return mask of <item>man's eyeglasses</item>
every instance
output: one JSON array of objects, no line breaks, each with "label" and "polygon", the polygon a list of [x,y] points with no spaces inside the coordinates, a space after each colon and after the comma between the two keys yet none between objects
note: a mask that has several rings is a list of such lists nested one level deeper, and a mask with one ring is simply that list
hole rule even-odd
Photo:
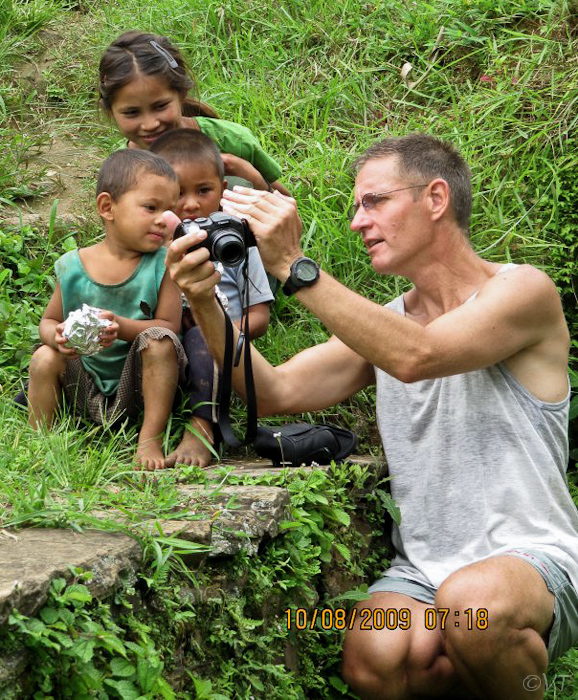
[{"label": "man's eyeglasses", "polygon": [[361,203],[351,205],[348,211],[349,220],[353,220],[361,205],[365,211],[371,211],[379,202],[392,193],[410,189],[426,187],[428,183],[424,184],[409,186],[392,190],[387,192],[369,193],[364,194],[361,199]]}]

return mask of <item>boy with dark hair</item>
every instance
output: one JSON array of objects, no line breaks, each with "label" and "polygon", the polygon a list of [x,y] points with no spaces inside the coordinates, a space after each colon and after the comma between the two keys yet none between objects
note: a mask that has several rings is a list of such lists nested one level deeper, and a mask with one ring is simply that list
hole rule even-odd
[{"label": "boy with dark hair", "polygon": [[[220,152],[214,141],[201,132],[190,129],[177,129],[165,133],[153,143],[150,150],[164,158],[172,167],[178,176],[180,188],[179,200],[175,212],[181,219],[205,217],[219,210],[222,193],[227,186],[227,182],[224,178],[224,167]],[[248,309],[251,338],[259,337],[267,331],[269,320],[269,305],[273,297],[257,248],[253,247],[249,249],[249,305]],[[234,268],[223,267],[219,289],[226,295],[228,302],[228,314],[238,326],[243,312],[244,284],[242,277],[242,266]]]},{"label": "boy with dark hair", "polygon": [[[213,140],[201,132],[191,129],[174,129],[162,134],[151,146],[150,152],[160,155],[172,166],[179,180],[180,192],[175,212],[181,219],[205,217],[219,210],[221,197],[227,184],[224,178],[224,165],[219,149]],[[217,418],[212,408],[215,399],[213,383],[208,379],[213,375],[213,362],[199,329],[194,326],[184,331],[183,344],[189,363],[189,375],[190,405],[193,412],[192,431],[185,431],[181,444],[167,459],[167,464],[186,463],[197,463],[203,466],[211,460],[209,450],[200,446],[198,440],[194,440],[195,433],[201,433],[208,442],[213,442],[212,422]],[[269,323],[269,304],[274,299],[257,248],[253,247],[249,249],[248,275],[249,291],[249,305],[247,309],[251,339],[266,333]],[[235,324],[239,325],[243,311],[244,285],[241,266],[234,268],[223,266],[219,288],[227,297],[229,315]]]},{"label": "boy with dark hair", "polygon": [[[73,410],[99,423],[137,416],[143,406],[144,416],[138,439],[136,461],[144,470],[166,467],[161,439],[171,410],[179,375],[184,373],[187,361],[178,337],[181,314],[180,292],[165,270],[166,241],[170,235],[161,213],[175,206],[178,196],[178,182],[174,171],[162,158],[141,150],[123,150],[112,154],[103,164],[98,179],[96,205],[105,228],[105,238],[95,245],[65,253],[55,264],[56,286],[40,322],[40,337],[43,343],[31,358],[28,403],[30,424],[37,428],[45,424],[50,428],[63,393]],[[85,303],[103,310],[98,314],[111,322],[100,334],[101,351],[94,355],[79,357],[75,349],[67,346],[63,322],[70,312],[78,309]]]}]

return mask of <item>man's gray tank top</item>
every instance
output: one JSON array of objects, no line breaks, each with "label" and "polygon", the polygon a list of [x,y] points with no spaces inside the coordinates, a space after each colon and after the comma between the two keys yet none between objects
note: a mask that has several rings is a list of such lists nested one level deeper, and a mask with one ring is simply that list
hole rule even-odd
[{"label": "man's gray tank top", "polygon": [[[562,401],[553,403],[538,400],[515,379],[503,362],[487,368],[457,375],[405,384],[376,368],[378,425],[390,470],[392,495],[401,511],[401,526],[393,525],[393,539],[396,555],[387,574],[426,582],[438,587],[447,576],[463,566],[513,548],[529,548],[545,552],[567,572],[574,586],[578,591],[578,513],[569,493],[566,480],[568,456],[567,428],[570,394]],[[405,316],[403,295],[386,305],[393,311]]]}]

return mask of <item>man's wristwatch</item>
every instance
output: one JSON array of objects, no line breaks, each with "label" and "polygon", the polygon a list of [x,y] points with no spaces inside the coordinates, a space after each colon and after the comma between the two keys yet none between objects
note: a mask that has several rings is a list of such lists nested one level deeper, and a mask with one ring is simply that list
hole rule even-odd
[{"label": "man's wristwatch", "polygon": [[313,285],[319,280],[320,274],[320,269],[318,264],[313,260],[307,257],[300,257],[292,263],[290,270],[290,274],[282,288],[285,295],[290,296],[303,287],[309,287]]}]

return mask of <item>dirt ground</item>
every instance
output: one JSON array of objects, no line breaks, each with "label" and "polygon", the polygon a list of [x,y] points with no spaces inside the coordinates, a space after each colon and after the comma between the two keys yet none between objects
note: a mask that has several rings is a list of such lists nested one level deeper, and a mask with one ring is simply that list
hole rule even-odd
[{"label": "dirt ground", "polygon": [[[16,207],[5,207],[0,210],[0,223],[11,226],[30,225],[41,230],[48,230],[55,199],[57,203],[55,226],[59,229],[77,228],[98,220],[94,211],[94,185],[103,154],[95,147],[89,145],[77,135],[71,133],[62,112],[43,103],[39,109],[41,113],[42,135],[31,133],[31,126],[13,115],[10,121],[10,127],[27,138],[39,138],[39,145],[20,167],[27,169],[26,178],[31,194],[18,200]],[[18,67],[13,80],[27,91],[42,93],[46,78],[66,37],[52,31],[40,32],[37,54],[33,56],[26,56]]]},{"label": "dirt ground", "polygon": [[89,152],[84,144],[76,143],[69,138],[55,134],[29,167],[37,168],[43,175],[36,183],[39,190],[44,194],[20,200],[17,214],[13,208],[2,212],[4,221],[10,225],[29,224],[43,229],[48,228],[54,201],[58,200],[57,205],[56,224],[65,227],[82,225],[96,217],[93,213],[94,204],[91,185],[95,179],[101,159],[99,155]]}]

